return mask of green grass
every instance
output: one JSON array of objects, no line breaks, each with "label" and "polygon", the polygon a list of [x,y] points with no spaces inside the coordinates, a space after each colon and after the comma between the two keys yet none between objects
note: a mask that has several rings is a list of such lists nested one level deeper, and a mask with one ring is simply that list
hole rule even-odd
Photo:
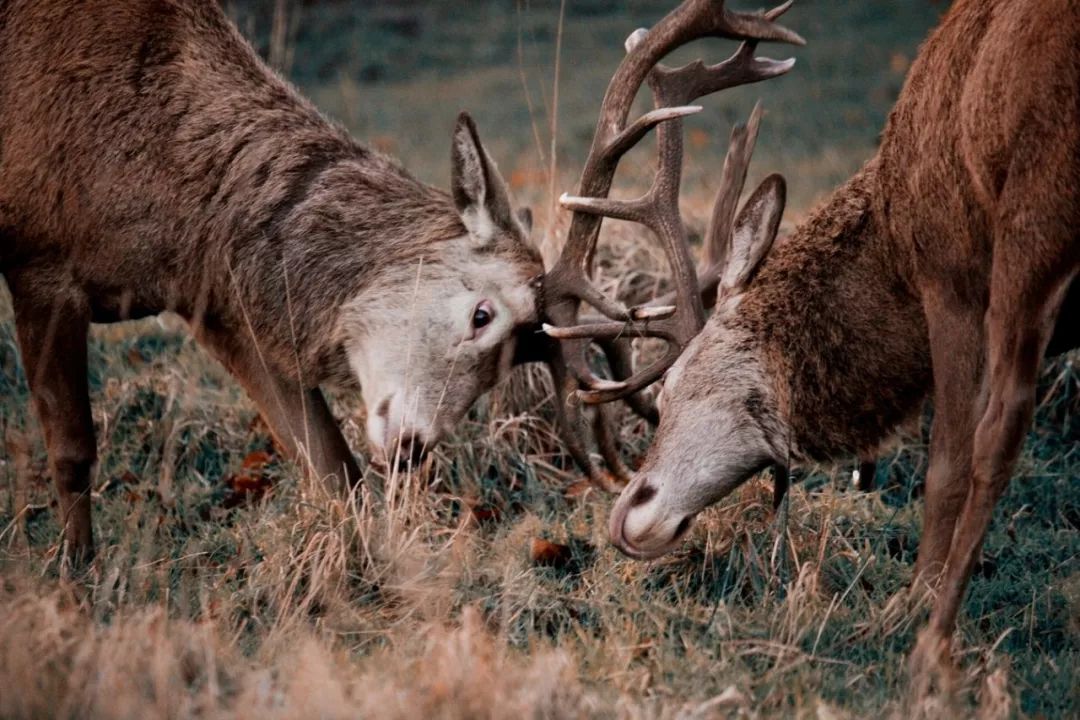
[{"label": "green grass", "polygon": [[[264,472],[275,482],[269,494],[238,506],[230,483],[248,454],[271,445],[243,391],[169,318],[95,329],[91,343],[91,387],[101,460],[94,472],[94,513],[100,555],[89,582],[67,581],[56,566],[58,532],[41,437],[28,405],[7,297],[0,293],[0,717],[572,717],[904,717],[905,656],[927,610],[905,601],[921,524],[920,486],[928,463],[925,440],[907,440],[881,462],[876,493],[852,492],[849,467],[815,469],[773,514],[769,479],[756,479],[704,515],[679,553],[642,564],[619,556],[605,540],[609,496],[566,497],[578,475],[554,437],[547,383],[540,371],[521,372],[481,402],[422,474],[387,477],[368,465],[362,497],[337,498],[278,461]],[[516,12],[493,3],[403,3],[379,9],[358,3],[305,4],[291,68],[300,85],[362,136],[382,138],[425,178],[444,181],[447,131],[459,106],[474,109],[507,174],[519,170],[518,195],[534,200],[545,195],[516,64]],[[1039,411],[1015,477],[997,512],[956,636],[963,679],[960,714],[1060,718],[1080,716],[1080,358],[1075,353],[1049,364],[1042,376]],[[690,226],[700,232],[729,120],[746,114],[760,90],[768,109],[754,172],[783,169],[796,189],[793,205],[798,212],[868,157],[914,47],[941,8],[928,2],[804,3],[791,12],[790,23],[811,41],[793,76],[716,101],[695,127],[712,133],[690,156],[685,208]],[[564,52],[560,134],[568,179],[594,120],[599,95],[627,30],[655,19],[663,2],[633,2],[614,12],[608,3],[570,1]],[[548,84],[556,3],[532,3],[524,13],[527,69],[538,107],[541,81]],[[633,265],[650,277],[664,274],[655,247],[616,224],[600,257],[611,286]],[[529,548],[536,537],[567,544],[570,558],[554,567],[533,564]],[[353,447],[363,450],[358,398],[337,398],[336,409]],[[628,456],[641,455],[648,430],[625,415],[619,425]],[[419,34],[423,52],[394,36],[393,28]],[[378,80],[363,81],[373,61],[388,66]],[[420,30],[408,29],[409,13],[421,15]],[[626,174],[640,183],[647,161]]]},{"label": "green grass", "polygon": [[[446,187],[449,179],[449,136],[458,111],[473,112],[485,142],[505,173],[529,179],[547,167],[548,136],[559,6],[558,0],[483,0],[465,3],[440,0],[389,3],[324,2],[293,4],[289,76],[329,114],[343,122],[360,138],[390,150],[426,180]],[[780,170],[790,178],[789,199],[800,209],[849,176],[871,153],[918,45],[947,5],[933,0],[876,0],[872,2],[809,2],[802,0],[783,19],[806,38],[807,46],[762,45],[759,55],[797,58],[796,68],[789,76],[704,99],[705,111],[687,123],[698,139],[686,161],[686,177],[691,188],[716,182],[732,123],[745,120],[759,97],[766,110],[754,171],[758,177]],[[583,161],[606,84],[623,54],[623,41],[634,28],[651,26],[676,4],[667,0],[567,0],[559,102],[559,157],[569,185]],[[239,24],[267,48],[273,3],[235,2],[228,3]],[[671,65],[700,57],[718,63],[736,48],[730,40],[701,41],[675,54]],[[645,148],[625,160],[629,167],[647,167],[652,151]],[[754,10],[762,4],[733,1],[732,7]],[[538,149],[533,126],[542,138]]]}]

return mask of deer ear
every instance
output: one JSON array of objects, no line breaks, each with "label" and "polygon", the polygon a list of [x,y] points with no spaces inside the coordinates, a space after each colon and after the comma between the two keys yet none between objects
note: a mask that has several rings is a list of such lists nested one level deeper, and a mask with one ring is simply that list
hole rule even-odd
[{"label": "deer ear", "polygon": [[494,162],[486,152],[481,143],[474,122],[468,114],[463,112],[459,115],[453,136],[451,190],[458,211],[470,234],[481,244],[489,243],[500,230],[512,230],[516,226],[509,200],[509,191]]},{"label": "deer ear", "polygon": [[722,287],[737,293],[749,285],[774,243],[786,202],[786,184],[784,178],[777,174],[772,174],[761,183],[744,205],[735,222],[731,250],[721,283]]}]

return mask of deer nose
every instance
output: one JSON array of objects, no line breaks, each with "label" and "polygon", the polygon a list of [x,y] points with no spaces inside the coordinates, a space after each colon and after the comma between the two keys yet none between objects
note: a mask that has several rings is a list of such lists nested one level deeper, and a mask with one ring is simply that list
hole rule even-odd
[{"label": "deer nose", "polygon": [[391,448],[393,452],[391,456],[396,462],[399,471],[408,470],[410,466],[414,468],[418,467],[423,460],[427,452],[428,444],[420,432],[406,429],[402,431],[393,441]]},{"label": "deer nose", "polygon": [[638,478],[625,489],[618,499],[611,515],[609,527],[609,535],[614,546],[628,556],[637,559],[650,559],[660,556],[674,548],[690,527],[693,516],[678,516],[667,513],[657,488],[644,478]]}]

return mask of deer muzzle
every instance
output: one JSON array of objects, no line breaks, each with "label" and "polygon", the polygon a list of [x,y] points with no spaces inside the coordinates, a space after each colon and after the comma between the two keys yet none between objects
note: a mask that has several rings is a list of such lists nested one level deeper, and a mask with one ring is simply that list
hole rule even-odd
[{"label": "deer muzzle", "polygon": [[663,495],[651,484],[646,476],[640,474],[622,492],[616,502],[609,521],[609,535],[616,548],[629,557],[640,560],[653,559],[669,552],[677,546],[691,526],[693,516],[673,513],[665,506]]}]

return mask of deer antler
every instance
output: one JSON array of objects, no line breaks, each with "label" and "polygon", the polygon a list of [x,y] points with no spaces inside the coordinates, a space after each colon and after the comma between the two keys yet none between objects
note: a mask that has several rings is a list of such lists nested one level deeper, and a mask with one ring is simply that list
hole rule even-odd
[{"label": "deer antler", "polygon": [[[591,465],[580,438],[581,409],[578,401],[595,405],[623,398],[642,416],[655,419],[655,409],[636,394],[661,377],[705,323],[705,306],[678,207],[682,159],[682,118],[702,110],[690,102],[724,89],[768,79],[788,72],[795,62],[753,57],[757,42],[767,39],[803,45],[801,36],[773,22],[791,6],[792,0],[765,14],[727,11],[722,0],[687,0],[650,30],[636,30],[626,41],[627,54],[612,79],[603,100],[594,138],[581,176],[579,196],[563,196],[559,202],[574,213],[563,253],[543,280],[544,332],[560,342],[546,355],[555,379],[559,418],[568,447],[594,483],[607,490],[614,489],[612,480]],[[603,216],[645,224],[659,239],[671,266],[675,290],[663,303],[627,308],[603,295],[591,282],[593,259]],[[658,135],[658,169],[650,191],[635,200],[611,200],[608,196],[620,158],[655,127]],[[755,110],[748,143],[730,151],[709,234],[721,233],[714,244],[719,248],[730,242],[730,225],[742,186],[759,115]],[[659,60],[676,48],[702,37],[722,37],[744,41],[735,54],[721,64],[709,65],[697,61],[675,69],[658,65]],[[662,338],[668,346],[662,359],[633,374],[628,339],[632,337]],[[617,380],[598,378],[589,368],[585,352],[592,341],[600,342]],[[654,95],[655,109],[628,124],[630,106],[642,83],[647,80]],[[611,435],[601,416],[596,427],[602,453],[613,472],[622,473]],[[577,324],[581,301],[599,311],[605,319]],[[711,299],[715,300],[717,282],[713,282]],[[719,253],[710,250],[709,259],[716,260]]]}]

